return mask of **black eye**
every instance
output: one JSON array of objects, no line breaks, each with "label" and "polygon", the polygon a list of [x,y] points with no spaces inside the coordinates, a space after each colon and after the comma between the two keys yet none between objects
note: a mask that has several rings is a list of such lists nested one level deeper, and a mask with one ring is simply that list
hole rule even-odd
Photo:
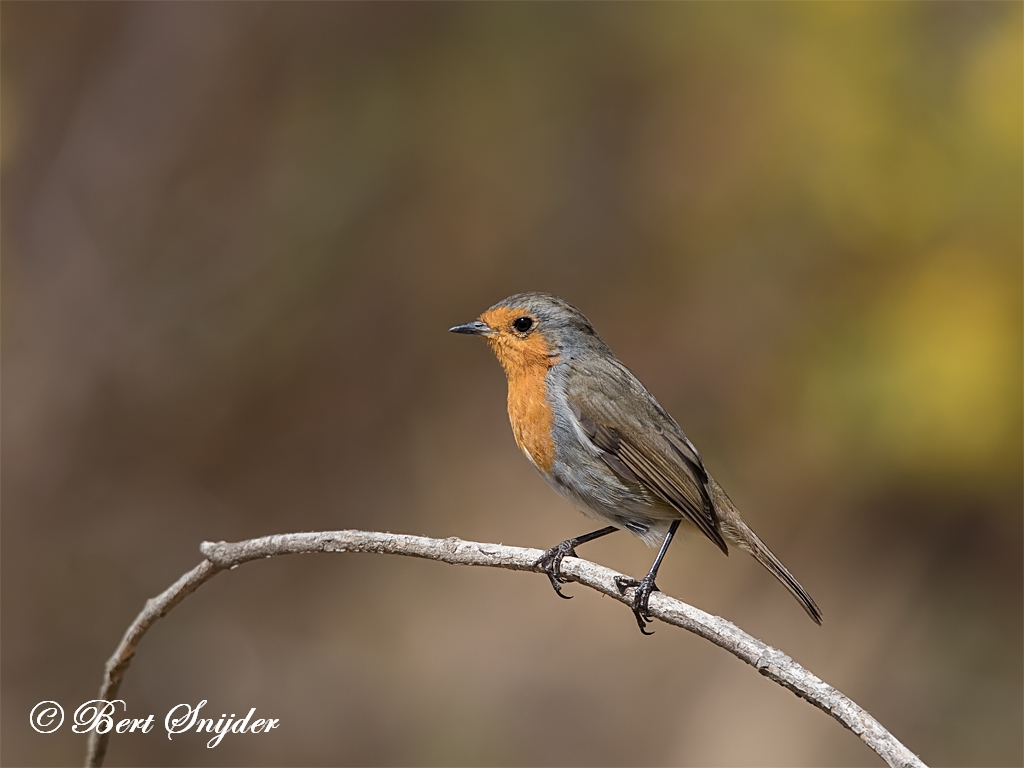
[{"label": "black eye", "polygon": [[533,319],[527,316],[523,316],[514,320],[512,324],[514,329],[519,333],[527,333],[532,327],[534,322]]}]

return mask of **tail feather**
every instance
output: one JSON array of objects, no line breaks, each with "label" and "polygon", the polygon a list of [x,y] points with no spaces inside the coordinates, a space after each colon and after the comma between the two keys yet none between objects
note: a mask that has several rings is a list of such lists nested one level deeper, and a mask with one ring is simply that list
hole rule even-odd
[{"label": "tail feather", "polygon": [[820,625],[822,621],[821,611],[809,594],[774,554],[746,524],[725,492],[714,479],[709,477],[708,482],[712,500],[719,519],[720,529],[726,540],[750,553],[755,559],[779,580],[801,605],[813,621]]}]

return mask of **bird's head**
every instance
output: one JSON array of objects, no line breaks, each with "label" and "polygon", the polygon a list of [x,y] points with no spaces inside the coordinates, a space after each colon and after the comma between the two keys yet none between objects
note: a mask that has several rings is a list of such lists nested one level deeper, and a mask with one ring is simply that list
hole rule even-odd
[{"label": "bird's head", "polygon": [[585,348],[606,347],[596,334],[587,318],[576,308],[562,299],[546,293],[519,293],[511,296],[494,305],[472,322],[452,327],[451,332],[484,336],[510,379],[541,366],[548,369],[564,356]]}]

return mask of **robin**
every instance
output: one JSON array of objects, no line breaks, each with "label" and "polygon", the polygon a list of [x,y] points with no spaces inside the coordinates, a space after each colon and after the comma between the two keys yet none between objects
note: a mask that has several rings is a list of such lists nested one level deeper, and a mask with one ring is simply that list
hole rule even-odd
[{"label": "robin", "polygon": [[631,608],[642,633],[648,634],[650,595],[658,589],[654,581],[670,543],[683,521],[699,530],[728,556],[727,542],[748,552],[785,586],[818,625],[822,615],[812,598],[745,522],[723,489],[706,471],[701,456],[676,422],[596,333],[588,319],[575,307],[554,295],[522,292],[495,304],[475,321],[450,328],[451,332],[484,336],[507,376],[509,417],[517,445],[550,485],[588,516],[608,525],[598,530],[564,541],[547,551],[533,566],[546,573],[557,595],[567,598],[559,586],[567,582],[560,569],[563,557],[576,555],[575,547],[624,529],[651,546],[661,545],[649,573],[641,580],[616,578],[621,593],[635,587]]}]

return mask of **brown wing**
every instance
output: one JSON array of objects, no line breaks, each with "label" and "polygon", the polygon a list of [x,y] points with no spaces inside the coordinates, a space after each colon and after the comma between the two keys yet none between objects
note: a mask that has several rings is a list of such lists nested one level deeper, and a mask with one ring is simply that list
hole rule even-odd
[{"label": "brown wing", "polygon": [[588,438],[601,450],[601,457],[610,468],[626,481],[640,483],[681,513],[724,552],[728,554],[707,489],[708,478],[699,455],[681,430],[629,370],[620,364],[588,369],[586,375],[586,392],[575,391],[571,380],[567,391],[570,407]]}]

